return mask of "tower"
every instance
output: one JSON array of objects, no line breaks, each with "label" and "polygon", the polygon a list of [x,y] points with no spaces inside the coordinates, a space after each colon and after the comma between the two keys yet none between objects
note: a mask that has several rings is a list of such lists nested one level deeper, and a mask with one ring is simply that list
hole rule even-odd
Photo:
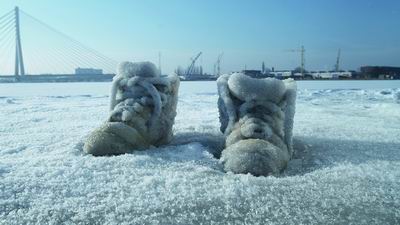
[{"label": "tower", "polygon": [[17,7],[16,6],[14,10],[15,16],[15,22],[16,38],[15,42],[16,46],[15,59],[15,73],[14,75],[18,78],[21,74],[21,76],[25,75],[25,71],[24,67],[22,51],[21,40],[20,35],[19,16],[19,8]]},{"label": "tower", "polygon": [[340,63],[341,49],[338,49],[338,51],[335,67],[335,71],[338,72],[339,72],[340,67]]},{"label": "tower", "polygon": [[301,51],[300,49],[301,53],[301,73],[302,77],[304,77],[305,67],[305,50],[304,46],[301,46]]}]

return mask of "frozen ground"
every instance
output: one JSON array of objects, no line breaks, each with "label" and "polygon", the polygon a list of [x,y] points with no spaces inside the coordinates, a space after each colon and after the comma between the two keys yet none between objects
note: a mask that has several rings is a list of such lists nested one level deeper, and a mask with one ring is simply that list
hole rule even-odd
[{"label": "frozen ground", "polygon": [[236,175],[223,173],[219,162],[209,153],[218,150],[221,145],[218,119],[216,87],[215,82],[182,82],[175,128],[176,137],[172,144],[162,148],[112,157],[93,157],[82,153],[82,142],[91,130],[98,126],[106,118],[109,83],[0,84],[0,224],[269,224],[400,224],[400,85],[400,81],[386,81],[342,82],[338,81],[300,82],[294,131],[297,154],[285,174],[280,177],[254,177],[250,175]]}]

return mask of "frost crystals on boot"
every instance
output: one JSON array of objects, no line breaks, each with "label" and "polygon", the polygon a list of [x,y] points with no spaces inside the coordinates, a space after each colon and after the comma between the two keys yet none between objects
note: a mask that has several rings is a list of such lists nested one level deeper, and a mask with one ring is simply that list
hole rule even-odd
[{"label": "frost crystals on boot", "polygon": [[225,148],[222,152],[221,159],[225,170],[235,173],[250,173],[254,175],[277,175],[285,168],[293,153],[292,138],[293,120],[295,111],[296,89],[296,84],[293,79],[281,80],[270,78],[258,79],[247,76],[241,73],[237,73],[230,75],[224,75],[219,78],[217,82],[219,95],[218,105],[220,114],[221,130],[226,136]]},{"label": "frost crystals on boot", "polygon": [[110,114],[108,120],[100,127],[91,133],[84,146],[84,151],[90,154],[97,155],[121,154],[138,150],[142,150],[153,146],[157,146],[168,143],[172,137],[172,128],[176,114],[177,97],[179,85],[179,80],[177,76],[164,77],[160,76],[158,71],[153,63],[147,62],[136,63],[128,62],[124,62],[119,65],[118,74],[113,78],[110,100]]}]

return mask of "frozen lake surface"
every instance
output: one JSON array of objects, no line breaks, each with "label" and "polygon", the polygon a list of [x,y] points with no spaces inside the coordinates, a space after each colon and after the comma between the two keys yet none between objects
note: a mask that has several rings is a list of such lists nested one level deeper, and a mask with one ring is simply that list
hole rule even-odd
[{"label": "frozen lake surface", "polygon": [[218,160],[209,153],[221,147],[222,138],[219,131],[216,82],[182,82],[175,127],[175,138],[171,144],[161,148],[111,157],[95,157],[83,154],[82,143],[91,131],[105,120],[107,113],[109,83],[64,83],[0,84],[0,224],[245,224],[400,224],[400,81],[300,81],[294,131],[296,156],[285,173],[278,177],[260,177],[224,173]]},{"label": "frozen lake surface", "polygon": [[[19,96],[50,96],[83,95],[109,95],[110,83],[106,82],[89,82],[87,83],[16,83],[12,84],[8,83],[0,83],[0,96],[10,96],[14,97]],[[340,81],[329,80],[321,81],[306,81],[298,81],[298,85],[299,89],[368,89],[391,89],[400,88],[400,80],[370,80],[362,81],[358,80]],[[201,93],[216,93],[216,83],[212,81],[191,81],[187,82],[181,82],[180,94]]]}]

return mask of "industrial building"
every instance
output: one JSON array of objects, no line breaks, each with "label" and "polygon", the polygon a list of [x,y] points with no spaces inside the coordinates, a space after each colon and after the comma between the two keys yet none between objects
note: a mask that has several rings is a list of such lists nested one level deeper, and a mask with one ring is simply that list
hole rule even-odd
[{"label": "industrial building", "polygon": [[380,66],[364,66],[360,68],[360,70],[362,78],[367,79],[400,79],[400,67]]},{"label": "industrial building", "polygon": [[75,75],[101,75],[103,74],[103,70],[102,69],[86,68],[79,68],[79,67],[75,69]]}]

